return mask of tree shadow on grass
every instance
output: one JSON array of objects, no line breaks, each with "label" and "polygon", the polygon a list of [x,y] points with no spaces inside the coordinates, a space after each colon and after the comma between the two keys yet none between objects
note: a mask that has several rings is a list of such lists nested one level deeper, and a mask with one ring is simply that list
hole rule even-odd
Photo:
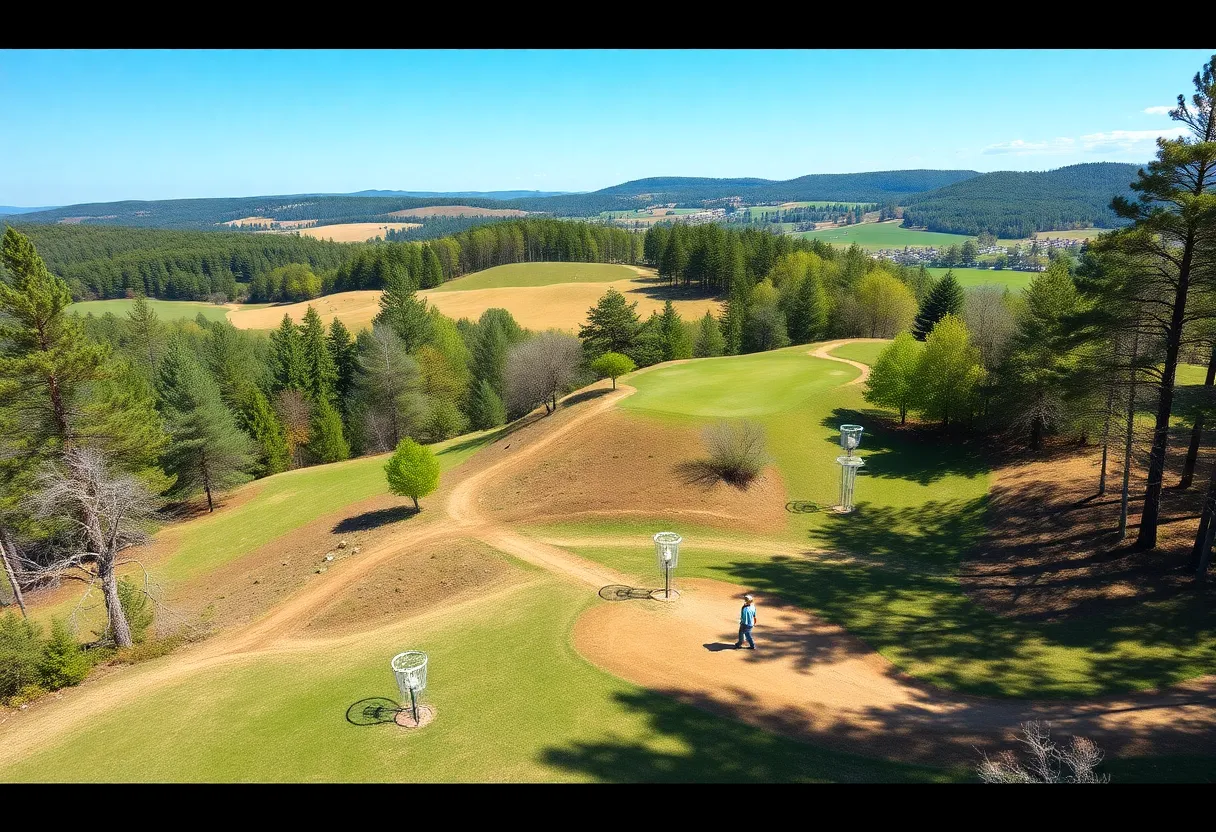
[{"label": "tree shadow on grass", "polygon": [[[992,467],[976,446],[977,438],[960,432],[952,433],[920,426],[905,426],[898,428],[888,423],[889,415],[877,410],[862,411],[844,408],[837,408],[820,422],[836,432],[841,424],[863,424],[865,429],[862,439],[865,463],[858,476],[906,479],[925,486],[948,476],[957,475],[972,477],[988,473]],[[834,433],[824,441],[839,445],[839,433]]]},{"label": "tree shadow on grass", "polygon": [[913,508],[888,508],[861,504],[855,514],[826,516],[823,524],[809,532],[816,547],[831,553],[737,561],[720,567],[725,578],[817,612],[875,649],[885,650],[930,683],[974,694],[999,697],[1071,698],[1167,685],[1198,674],[1216,661],[1216,640],[1202,638],[1216,626],[1216,609],[1187,598],[1172,604],[1144,604],[1112,614],[1051,623],[1030,623],[1001,617],[976,605],[962,592],[957,576],[960,555],[983,540],[987,496],[969,500],[935,501]]},{"label": "tree shadow on grass", "polygon": [[639,690],[614,694],[616,702],[628,711],[642,714],[647,721],[646,735],[659,743],[610,736],[604,740],[571,743],[541,751],[541,762],[571,772],[609,782],[702,782],[725,783],[805,782],[928,782],[948,778],[940,770],[867,758],[786,738],[710,712],[721,712],[720,706],[685,692]]},{"label": "tree shadow on grass", "polygon": [[382,526],[410,519],[420,513],[411,506],[398,506],[370,511],[351,517],[344,518],[335,525],[332,531],[339,534],[374,530]]}]

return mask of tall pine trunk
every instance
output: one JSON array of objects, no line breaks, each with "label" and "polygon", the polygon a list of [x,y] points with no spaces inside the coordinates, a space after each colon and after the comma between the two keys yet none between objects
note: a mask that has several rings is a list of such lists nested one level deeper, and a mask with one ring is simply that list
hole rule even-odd
[{"label": "tall pine trunk", "polygon": [[1139,333],[1138,328],[1133,335],[1132,350],[1129,365],[1129,387],[1121,495],[1121,504],[1119,524],[1119,541],[1125,540],[1127,533],[1129,502],[1129,485],[1132,457],[1137,379],[1138,375],[1136,367]]},{"label": "tall pine trunk", "polygon": [[1108,392],[1106,401],[1102,443],[1102,455],[1100,477],[1098,492],[1099,497],[1105,495],[1107,488],[1106,484],[1107,476],[1109,441],[1113,406],[1114,386],[1108,378]]},{"label": "tall pine trunk", "polygon": [[23,617],[28,619],[28,615],[25,605],[20,580],[13,563],[16,553],[13,552],[14,559],[10,561],[8,536],[4,529],[0,527],[0,560],[3,564],[4,571],[12,587],[16,601]]},{"label": "tall pine trunk", "polygon": [[[1179,485],[1179,489],[1187,489],[1191,487],[1198,454],[1201,444],[1205,417],[1201,411],[1196,417],[1192,432],[1182,475]],[[1216,342],[1214,340],[1204,385],[1210,388],[1216,381]]]}]

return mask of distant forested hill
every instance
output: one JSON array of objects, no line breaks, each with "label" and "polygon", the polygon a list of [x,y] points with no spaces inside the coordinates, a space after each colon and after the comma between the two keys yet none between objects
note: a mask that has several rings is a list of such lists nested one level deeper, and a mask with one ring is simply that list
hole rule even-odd
[{"label": "distant forested hill", "polygon": [[291,263],[308,263],[316,272],[335,271],[356,255],[361,244],[336,243],[288,234],[180,231],[106,226],[32,225],[23,221],[15,226],[30,237],[51,271],[66,280],[75,297],[121,298],[127,289],[153,297],[172,299],[196,299],[214,293],[236,296],[236,282],[247,282],[277,267]]},{"label": "distant forested hill", "polygon": [[1119,226],[1121,222],[1109,208],[1112,198],[1118,195],[1131,196],[1129,185],[1135,178],[1139,165],[1115,163],[1090,163],[1069,166],[1046,172],[993,172],[949,185],[927,194],[909,197],[904,213],[904,226],[925,227],[929,230],[974,235],[987,231],[1004,238],[1024,238],[1032,232],[1093,226],[1107,228]]}]

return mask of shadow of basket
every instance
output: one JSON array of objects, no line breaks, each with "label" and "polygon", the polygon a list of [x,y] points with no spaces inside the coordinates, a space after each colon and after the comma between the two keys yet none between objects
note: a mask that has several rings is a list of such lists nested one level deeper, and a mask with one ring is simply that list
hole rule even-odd
[{"label": "shadow of basket", "polygon": [[601,588],[598,593],[599,597],[608,601],[650,600],[652,590],[631,587],[623,585],[609,585]]}]

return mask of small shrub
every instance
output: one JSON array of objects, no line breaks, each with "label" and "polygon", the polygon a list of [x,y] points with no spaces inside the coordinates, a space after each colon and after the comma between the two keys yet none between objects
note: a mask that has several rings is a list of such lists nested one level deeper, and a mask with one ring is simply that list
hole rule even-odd
[{"label": "small shrub", "polygon": [[90,660],[66,626],[57,619],[53,619],[50,636],[42,648],[42,656],[38,667],[42,685],[51,690],[77,685],[87,676],[91,666]]},{"label": "small shrub", "polygon": [[765,435],[762,425],[746,420],[732,423],[720,422],[705,429],[702,437],[709,458],[684,464],[679,467],[688,482],[712,483],[720,480],[742,489],[747,487],[760,473],[769,461],[765,445]]},{"label": "small shrub", "polygon": [[1109,775],[1099,775],[1094,772],[1103,759],[1103,752],[1093,741],[1082,737],[1073,737],[1069,745],[1061,748],[1050,739],[1050,723],[1034,721],[1021,724],[1021,735],[1018,739],[1027,749],[1028,759],[1024,765],[1013,750],[1006,750],[991,758],[984,754],[976,770],[984,783],[1109,783]]},{"label": "small shrub", "polygon": [[39,629],[27,620],[11,613],[0,616],[0,700],[6,700],[16,695],[25,687],[36,684],[40,680],[39,665],[42,655],[42,648]]},{"label": "small shrub", "polygon": [[49,692],[38,684],[25,684],[12,695],[5,699],[3,703],[10,707],[17,708],[21,707],[43,696]]}]

